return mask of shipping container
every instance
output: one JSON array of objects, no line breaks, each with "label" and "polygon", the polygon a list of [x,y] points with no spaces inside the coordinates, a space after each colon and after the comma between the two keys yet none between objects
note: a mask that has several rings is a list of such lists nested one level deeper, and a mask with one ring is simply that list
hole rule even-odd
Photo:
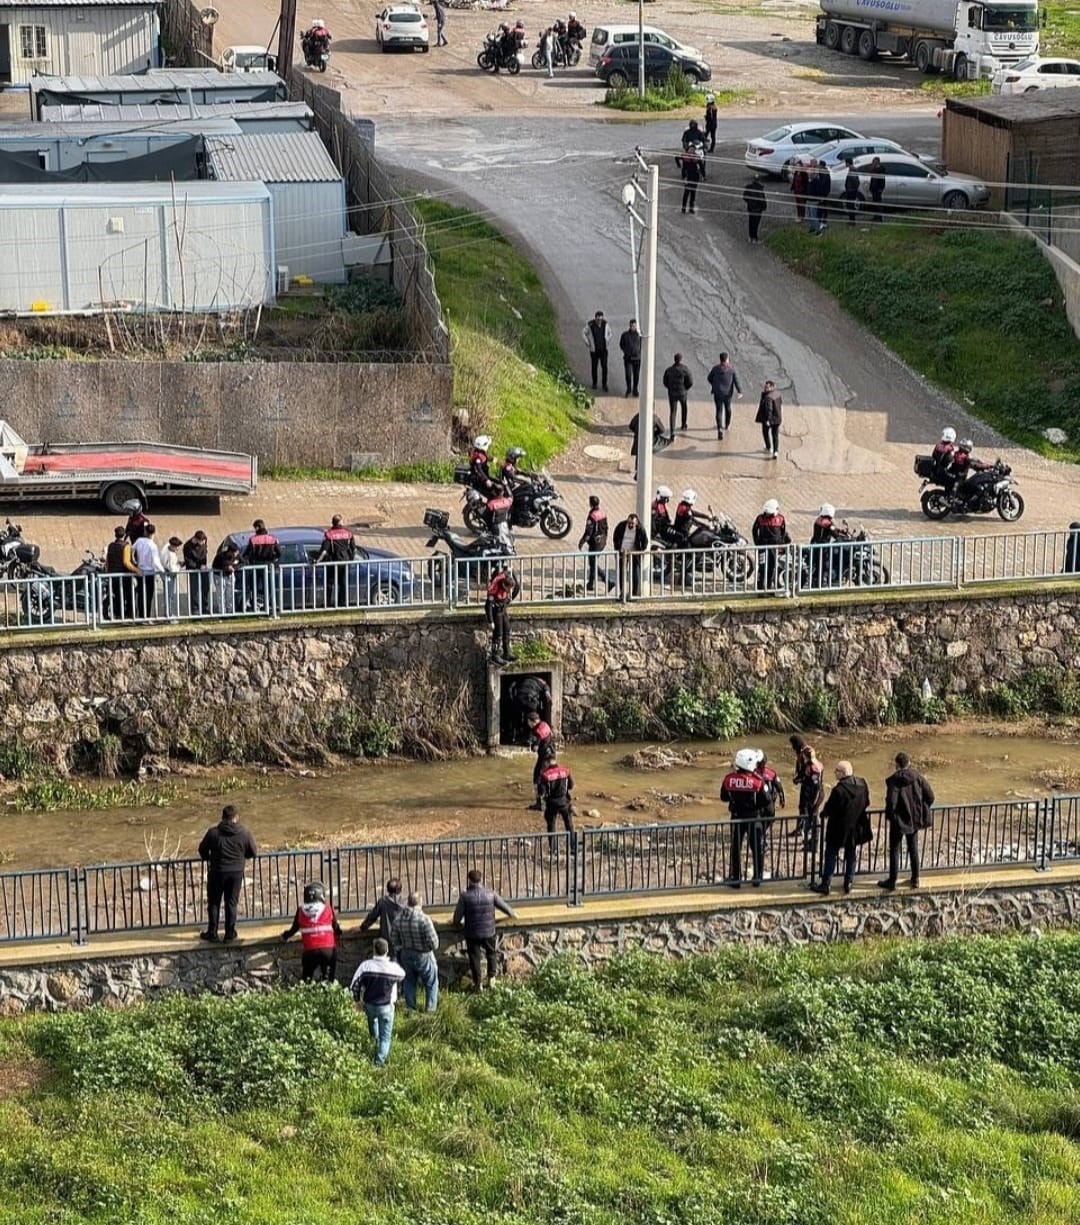
[{"label": "shipping container", "polygon": [[37,0],[32,4],[0,0],[0,83],[26,85],[37,74],[99,74],[144,72],[160,64],[159,4],[138,0]]}]

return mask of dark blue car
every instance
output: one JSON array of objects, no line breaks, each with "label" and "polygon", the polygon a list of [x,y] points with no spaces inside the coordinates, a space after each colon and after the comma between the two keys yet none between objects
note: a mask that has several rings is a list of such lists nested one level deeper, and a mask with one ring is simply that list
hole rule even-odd
[{"label": "dark blue car", "polygon": [[[319,527],[287,526],[267,529],[278,540],[281,552],[277,578],[278,606],[282,612],[331,607],[354,608],[409,603],[419,599],[422,586],[409,563],[390,551],[358,545],[353,562],[313,564],[322,546],[325,529]],[[231,543],[240,549],[241,557],[253,532],[233,532],[221,542],[219,552]],[[237,576],[237,604],[248,594],[256,595],[256,585],[245,583],[242,571]],[[343,583],[336,577],[344,573]]]}]

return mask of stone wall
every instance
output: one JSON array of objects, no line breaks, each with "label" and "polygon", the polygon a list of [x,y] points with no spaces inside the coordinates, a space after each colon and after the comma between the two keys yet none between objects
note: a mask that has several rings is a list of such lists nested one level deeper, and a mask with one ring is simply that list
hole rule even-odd
[{"label": "stone wall", "polygon": [[[451,747],[477,747],[485,742],[488,721],[486,639],[480,613],[393,613],[306,623],[296,619],[251,627],[163,627],[129,632],[69,633],[65,642],[46,635],[31,645],[12,636],[0,649],[0,709],[8,737],[43,747],[63,765],[78,742],[95,742],[103,730],[123,736],[129,756],[220,747],[230,757],[257,756],[264,746],[288,746],[298,755],[333,726],[380,719],[398,729],[405,749],[422,751],[453,727],[463,732]],[[592,709],[631,697],[653,705],[675,688],[696,683],[743,692],[757,684],[833,690],[847,722],[875,722],[882,703],[902,679],[917,686],[928,677],[937,693],[974,693],[1037,667],[1062,674],[1080,667],[1080,585],[1073,583],[1026,593],[902,596],[889,603],[853,596],[848,600],[749,602],[730,607],[670,607],[660,611],[588,609],[517,614],[513,632],[546,640],[562,667],[562,732],[571,737],[587,730]]]},{"label": "stone wall", "polygon": [[[641,918],[592,920],[569,911],[567,921],[544,926],[500,925],[502,968],[511,975],[525,974],[551,956],[568,952],[592,966],[622,952],[641,950],[678,958],[732,944],[790,946],[885,936],[927,937],[1040,930],[1073,926],[1080,908],[1080,882],[1055,882],[1045,877],[1028,886],[994,887],[988,884],[971,889],[846,899],[822,904],[760,906],[699,913],[670,913]],[[29,948],[25,965],[0,967],[0,1016],[36,1011],[84,1007],[92,1003],[132,1004],[177,991],[231,994],[295,982],[299,976],[299,947],[296,943],[204,948],[195,950],[133,956],[104,956],[37,965]],[[452,984],[467,977],[467,965],[457,935],[443,929],[440,971],[443,983]],[[339,979],[347,983],[356,966],[370,951],[369,939],[346,938],[339,959]]]},{"label": "stone wall", "polygon": [[353,455],[368,455],[367,467],[446,459],[450,452],[453,377],[447,363],[200,363],[110,360],[80,361],[0,360],[0,402],[18,407],[15,423],[21,435],[31,443],[121,439],[165,442],[255,453],[261,464],[350,468]]}]

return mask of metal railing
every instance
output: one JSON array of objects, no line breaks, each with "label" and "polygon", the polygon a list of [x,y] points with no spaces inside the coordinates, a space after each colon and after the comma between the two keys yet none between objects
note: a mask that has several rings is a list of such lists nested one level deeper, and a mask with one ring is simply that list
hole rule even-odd
[{"label": "metal railing", "polygon": [[[711,549],[659,549],[640,554],[562,552],[517,555],[510,562],[521,587],[518,606],[743,598],[758,595],[797,597],[869,589],[882,593],[915,588],[954,589],[1000,582],[1040,582],[1080,573],[1080,533],[1039,532],[852,541],[825,545],[727,546]],[[337,563],[242,566],[232,575],[212,570],[183,571],[177,576],[77,575],[0,580],[0,631],[66,628],[94,630],[119,624],[140,625],[238,618],[270,618],[386,608],[423,609],[481,608],[498,560],[454,559],[438,553],[421,558],[369,558]]]},{"label": "metal railing", "polygon": [[[726,820],[585,829],[575,832],[517,834],[264,853],[248,864],[239,902],[240,921],[290,920],[308,881],[322,880],[341,915],[364,915],[374,905],[388,879],[400,878],[405,893],[420,892],[430,907],[453,907],[473,867],[507,902],[563,902],[572,906],[591,898],[704,889],[753,878],[753,841],[756,835],[747,824]],[[0,873],[0,942],[66,938],[81,943],[96,935],[196,926],[205,914],[206,866],[195,858]],[[922,871],[961,871],[1010,867],[1047,870],[1055,863],[1080,861],[1080,795],[1056,795],[1040,801],[1004,801],[935,807],[933,825],[919,834]],[[807,844],[794,817],[780,816],[762,829],[763,880],[812,883],[819,875],[823,847],[821,829]],[[888,830],[882,811],[871,812],[873,839],[857,849],[856,874],[885,874],[889,863]],[[907,869],[906,845],[901,848],[901,869]]]}]

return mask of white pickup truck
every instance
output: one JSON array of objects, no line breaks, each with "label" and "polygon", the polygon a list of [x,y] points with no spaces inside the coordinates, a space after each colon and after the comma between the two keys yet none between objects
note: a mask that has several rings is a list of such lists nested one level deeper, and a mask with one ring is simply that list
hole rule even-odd
[{"label": "white pickup truck", "polygon": [[244,73],[276,70],[276,57],[264,47],[256,45],[227,46],[221,53],[220,62],[221,71],[229,73]]}]

